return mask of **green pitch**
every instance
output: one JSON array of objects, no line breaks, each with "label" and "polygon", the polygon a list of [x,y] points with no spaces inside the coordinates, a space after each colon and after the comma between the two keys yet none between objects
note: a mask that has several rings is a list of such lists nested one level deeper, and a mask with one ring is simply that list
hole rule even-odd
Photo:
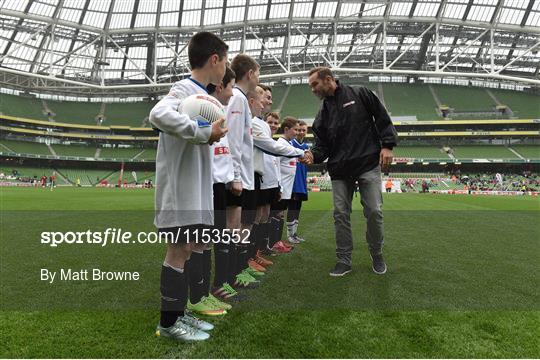
[{"label": "green pitch", "polygon": [[[0,188],[1,200],[0,283],[0,357],[120,357],[182,357],[193,358],[295,357],[464,358],[540,358],[539,325],[540,200],[530,197],[485,197],[419,194],[393,194],[385,197],[386,257],[390,271],[384,276],[373,275],[363,236],[365,226],[362,220],[360,201],[356,198],[353,219],[355,242],[353,273],[343,278],[330,278],[328,272],[336,261],[330,193],[311,194],[302,211],[299,233],[308,240],[289,254],[278,257],[258,289],[243,291],[248,297],[222,319],[211,319],[217,326],[208,342],[193,344],[179,344],[152,336],[159,316],[159,272],[165,246],[136,244],[100,247],[93,245],[63,245],[53,248],[39,243],[41,231],[60,231],[103,230],[110,226],[130,231],[152,231],[153,190],[59,188],[52,191],[42,189]],[[40,280],[40,268],[94,268],[140,272],[141,280],[137,282],[92,282],[78,281],[48,284]]]}]

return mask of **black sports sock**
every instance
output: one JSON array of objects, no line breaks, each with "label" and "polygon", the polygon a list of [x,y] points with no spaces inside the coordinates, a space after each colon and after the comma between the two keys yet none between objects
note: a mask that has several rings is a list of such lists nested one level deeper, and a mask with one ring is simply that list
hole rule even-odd
[{"label": "black sports sock", "polygon": [[203,253],[192,252],[189,260],[186,262],[185,267],[189,283],[189,297],[192,304],[195,304],[199,302],[203,296],[203,288],[204,284],[203,273]]},{"label": "black sports sock", "polygon": [[167,328],[171,326],[175,323],[179,316],[183,316],[185,307],[187,303],[188,292],[188,288],[185,274],[168,266],[162,265],[160,281],[161,299],[161,312],[160,325]]},{"label": "black sports sock", "polygon": [[249,250],[247,246],[237,246],[237,253],[236,270],[236,274],[234,275],[237,275],[242,272],[242,271],[248,267],[247,260],[248,262],[248,250]]},{"label": "black sports sock", "polygon": [[250,233],[249,240],[250,241],[248,255],[248,259],[252,259],[255,257],[258,247],[257,248],[258,239],[260,235],[260,225],[258,224],[253,224],[252,229]]},{"label": "black sports sock", "polygon": [[230,247],[235,245],[219,243],[215,245],[214,252],[215,266],[214,275],[214,279],[213,283],[214,287],[221,287],[224,283],[228,282],[229,265],[230,251]]},{"label": "black sports sock", "polygon": [[269,227],[269,232],[270,238],[269,247],[272,248],[280,239],[279,240],[280,235],[278,235],[279,229],[279,219],[272,216]]},{"label": "black sports sock", "polygon": [[203,292],[203,296],[209,296],[210,288],[211,269],[212,265],[211,263],[212,261],[212,249],[208,249],[203,251],[203,289],[202,287]]},{"label": "black sports sock", "polygon": [[266,222],[259,225],[259,234],[257,248],[260,252],[266,249],[269,243],[269,227],[270,223]]},{"label": "black sports sock", "polygon": [[229,246],[229,257],[228,272],[227,276],[228,280],[227,282],[231,285],[235,283],[237,273],[236,271],[237,265],[238,251],[238,247],[236,244],[230,243]]}]

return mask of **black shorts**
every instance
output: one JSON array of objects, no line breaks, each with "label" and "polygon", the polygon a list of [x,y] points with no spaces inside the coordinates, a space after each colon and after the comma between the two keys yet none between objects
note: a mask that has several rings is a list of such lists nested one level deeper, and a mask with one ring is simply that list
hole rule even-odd
[{"label": "black shorts", "polygon": [[209,225],[196,224],[198,225],[188,225],[180,227],[158,228],[158,235],[163,239],[163,243],[166,240],[168,244],[170,243],[180,245],[184,245],[190,243],[197,243],[197,239],[201,239],[201,234],[204,229],[210,229],[213,227]]},{"label": "black shorts", "polygon": [[279,198],[280,188],[278,187],[274,188],[266,189],[260,190],[260,191],[257,197],[257,202],[259,206],[270,205],[279,201]]},{"label": "black shorts", "polygon": [[307,193],[297,193],[293,192],[291,196],[291,200],[302,201],[306,201],[308,200],[308,196]]},{"label": "black shorts", "polygon": [[224,183],[218,183],[213,185],[213,191],[214,213],[214,228],[219,229],[226,229],[226,218],[227,196],[227,191]]},{"label": "black shorts", "polygon": [[287,209],[290,200],[288,199],[282,199],[277,202],[273,204],[272,203],[271,209],[273,210],[282,211]]}]

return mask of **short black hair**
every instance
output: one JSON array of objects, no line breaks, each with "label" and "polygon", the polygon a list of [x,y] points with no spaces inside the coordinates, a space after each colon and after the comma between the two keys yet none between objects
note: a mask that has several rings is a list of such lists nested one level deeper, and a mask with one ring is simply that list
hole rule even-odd
[{"label": "short black hair", "polygon": [[190,65],[192,69],[202,68],[213,54],[218,54],[220,61],[227,55],[228,45],[223,40],[213,33],[207,32],[198,32],[190,40],[188,47],[188,56]]},{"label": "short black hair", "polygon": [[[224,76],[222,80],[222,86],[225,88],[232,80],[236,78],[236,76],[234,72],[230,67],[226,67],[226,71]],[[216,85],[215,85],[211,83],[207,85],[207,91],[209,94],[213,94],[216,90]]]}]

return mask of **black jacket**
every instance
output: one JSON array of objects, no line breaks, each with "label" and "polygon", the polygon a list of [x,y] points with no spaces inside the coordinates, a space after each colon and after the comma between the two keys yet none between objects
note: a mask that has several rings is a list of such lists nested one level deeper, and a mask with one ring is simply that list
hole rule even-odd
[{"label": "black jacket", "polygon": [[333,96],[325,98],[312,126],[315,140],[312,150],[315,163],[319,163],[328,158],[327,168],[332,179],[340,179],[356,177],[378,165],[381,148],[392,148],[397,145],[397,133],[385,108],[374,93],[366,87],[360,86],[350,86],[338,83],[338,86]]}]

